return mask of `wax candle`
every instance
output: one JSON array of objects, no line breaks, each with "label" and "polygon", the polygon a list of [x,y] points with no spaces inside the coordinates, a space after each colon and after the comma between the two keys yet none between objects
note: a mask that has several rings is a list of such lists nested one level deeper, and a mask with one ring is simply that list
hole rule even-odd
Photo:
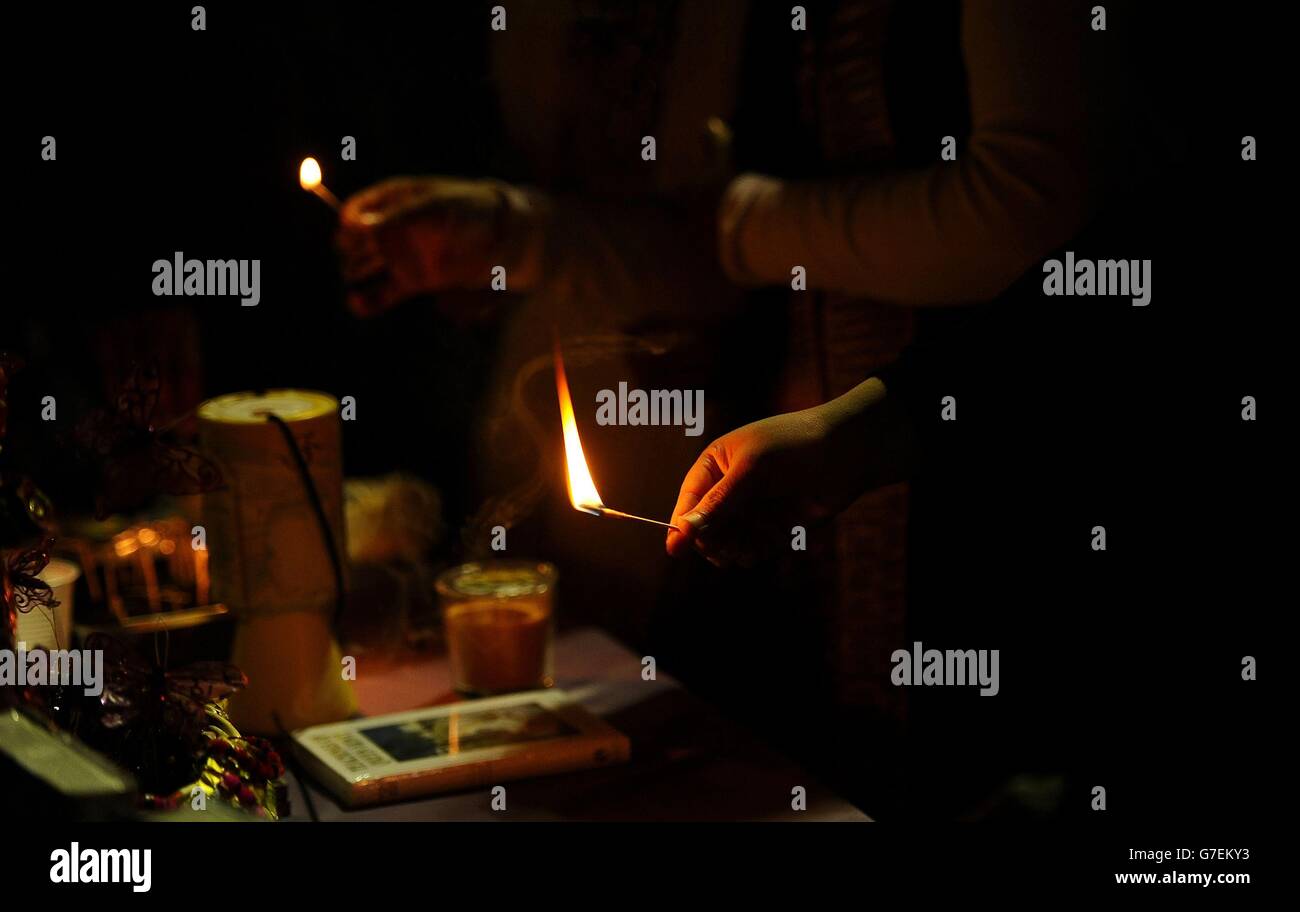
[{"label": "wax candle", "polygon": [[556,573],[552,564],[505,560],[466,564],[443,573],[437,581],[454,688],[465,694],[483,695],[545,687],[552,685],[553,602]]},{"label": "wax candle", "polygon": [[[341,432],[337,400],[327,394],[301,390],[270,390],[226,395],[203,402],[198,412],[202,447],[222,471],[223,487],[204,495],[203,509],[213,598],[229,606],[237,620],[231,659],[249,676],[249,686],[231,700],[231,716],[240,728],[263,734],[349,718],[357,709],[350,683],[341,676],[341,655],[332,627],[338,603],[336,565],[343,567],[344,522],[343,518]],[[321,527],[320,514],[327,520],[328,537]]]}]

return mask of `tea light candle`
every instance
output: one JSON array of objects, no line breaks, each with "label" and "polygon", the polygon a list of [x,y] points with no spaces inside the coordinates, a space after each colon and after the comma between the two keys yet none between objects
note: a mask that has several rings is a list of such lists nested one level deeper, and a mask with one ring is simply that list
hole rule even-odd
[{"label": "tea light candle", "polygon": [[551,564],[521,561],[491,561],[461,565],[443,573],[437,581],[454,688],[461,693],[483,695],[545,687],[552,685],[553,600],[556,571]]}]

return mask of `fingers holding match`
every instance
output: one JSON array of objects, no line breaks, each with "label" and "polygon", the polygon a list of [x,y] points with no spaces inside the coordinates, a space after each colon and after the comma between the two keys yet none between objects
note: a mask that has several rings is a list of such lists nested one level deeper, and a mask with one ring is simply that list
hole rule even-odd
[{"label": "fingers holding match", "polygon": [[666,534],[666,550],[672,557],[685,554],[705,523],[705,514],[697,509],[701,502],[725,476],[710,446],[697,460],[684,478],[670,522],[675,527]]}]

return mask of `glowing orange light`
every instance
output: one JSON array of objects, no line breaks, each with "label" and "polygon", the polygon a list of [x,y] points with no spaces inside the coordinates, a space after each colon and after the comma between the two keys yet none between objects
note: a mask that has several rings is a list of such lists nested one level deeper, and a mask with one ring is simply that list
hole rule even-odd
[{"label": "glowing orange light", "polygon": [[557,341],[555,348],[555,368],[557,392],[561,416],[566,460],[566,473],[569,496],[573,507],[578,510],[598,515],[603,503],[592,478],[584,456],[562,358]]},{"label": "glowing orange light", "polygon": [[302,162],[300,168],[300,184],[304,190],[313,191],[322,184],[322,173],[318,161],[312,157],[307,157]]},{"label": "glowing orange light", "polygon": [[337,211],[340,207],[339,199],[323,184],[322,171],[319,163],[314,157],[307,157],[301,162],[299,176],[300,184],[303,189],[313,193]]}]

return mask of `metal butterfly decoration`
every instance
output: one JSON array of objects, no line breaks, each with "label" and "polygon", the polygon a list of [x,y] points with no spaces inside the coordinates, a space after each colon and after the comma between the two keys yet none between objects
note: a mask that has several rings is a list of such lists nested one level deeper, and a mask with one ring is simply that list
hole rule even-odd
[{"label": "metal butterfly decoration", "polygon": [[247,685],[247,677],[236,667],[225,662],[201,661],[176,669],[168,668],[166,655],[155,654],[152,662],[142,658],[118,639],[107,634],[95,633],[86,638],[84,649],[104,651],[103,692],[83,716],[77,733],[89,742],[110,745],[112,754],[144,779],[149,787],[167,787],[168,780],[178,777],[184,781],[191,773],[190,766],[205,743],[204,732],[209,725],[208,704],[227,698]]},{"label": "metal butterfly decoration", "polygon": [[98,467],[101,483],[96,500],[96,514],[101,518],[113,512],[127,512],[142,506],[158,494],[185,495],[204,493],[222,487],[221,473],[214,463],[192,448],[168,441],[165,436],[185,415],[159,428],[154,414],[159,398],[158,368],[136,364],[115,398],[113,409],[98,409],[79,422],[73,433],[74,442]]},{"label": "metal butterfly decoration", "polygon": [[104,689],[100,699],[102,710],[98,719],[104,727],[111,729],[138,722],[159,723],[175,729],[197,733],[207,726],[206,705],[226,698],[246,686],[247,678],[239,669],[229,663],[208,661],[194,663],[179,669],[168,669],[165,656],[155,656],[153,662],[146,661],[119,640],[107,634],[95,633],[86,638],[85,648],[91,650],[103,649],[104,659]]},{"label": "metal butterfly decoration", "polygon": [[[29,478],[0,471],[0,547],[13,548],[6,554],[1,550],[4,603],[4,615],[0,620],[0,640],[7,644],[12,640],[16,629],[16,612],[29,612],[36,606],[54,608],[57,604],[52,588],[38,576],[48,563],[53,539],[45,535],[52,510],[49,501]],[[9,379],[23,366],[20,358],[0,351],[0,449],[7,431],[7,396]],[[36,537],[41,539],[34,547],[22,547]]]},{"label": "metal butterfly decoration", "polygon": [[7,566],[12,594],[12,602],[17,611],[27,613],[36,607],[53,608],[59,604],[50,585],[38,576],[48,563],[50,550],[54,542],[54,538],[46,538],[38,546],[15,553],[9,557]]}]

